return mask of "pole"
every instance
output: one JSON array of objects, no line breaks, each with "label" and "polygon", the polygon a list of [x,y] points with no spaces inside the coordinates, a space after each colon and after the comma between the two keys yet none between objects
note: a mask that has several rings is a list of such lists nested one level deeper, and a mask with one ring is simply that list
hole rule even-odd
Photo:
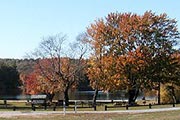
[{"label": "pole", "polygon": [[77,113],[77,101],[75,101],[75,113]]},{"label": "pole", "polygon": [[63,102],[63,108],[64,116],[66,113],[66,105],[64,100]]}]

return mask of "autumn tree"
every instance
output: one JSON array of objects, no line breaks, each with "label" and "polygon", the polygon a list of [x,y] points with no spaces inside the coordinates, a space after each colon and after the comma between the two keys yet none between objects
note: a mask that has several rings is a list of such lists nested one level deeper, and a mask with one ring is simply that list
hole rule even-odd
[{"label": "autumn tree", "polygon": [[23,59],[21,60],[17,60],[17,69],[19,73],[19,77],[22,84],[21,88],[23,96],[24,95],[28,94],[27,93],[26,88],[26,81],[27,75],[29,75],[33,72],[34,68],[35,63],[36,65],[36,60],[32,59]]},{"label": "autumn tree", "polygon": [[37,73],[33,72],[26,74],[21,74],[21,80],[24,81],[23,83],[25,90],[24,89],[24,94],[28,94],[29,95],[41,93],[40,89],[37,88],[39,88],[41,84],[39,84],[38,76]]},{"label": "autumn tree", "polygon": [[[89,40],[87,41],[91,46],[93,50],[91,58],[99,61],[94,64],[90,63],[94,72],[89,73],[89,76],[93,76],[96,71],[104,65],[102,63],[108,63],[109,66],[106,73],[109,73],[104,77],[96,80],[97,85],[102,90],[109,90],[108,84],[109,85],[118,83],[117,89],[127,89],[129,94],[129,104],[134,103],[136,99],[140,89],[148,87],[153,88],[155,84],[160,88],[160,83],[168,82],[164,75],[168,69],[168,63],[170,63],[170,58],[174,51],[173,47],[176,43],[179,38],[179,33],[177,29],[177,22],[173,19],[171,19],[165,14],[156,15],[150,11],[146,11],[143,15],[139,15],[130,13],[111,13],[104,19],[99,19],[89,27],[88,26],[87,32],[89,36]],[[113,62],[109,64],[104,58],[111,58]],[[97,78],[101,76],[105,76],[103,71],[102,74],[100,72]],[[96,79],[90,77],[91,82]],[[108,76],[116,76],[116,78],[110,77]],[[106,87],[101,88],[106,83]],[[98,57],[104,59],[95,59]],[[100,65],[95,64],[100,63]],[[102,82],[97,82],[99,80]],[[102,60],[103,62],[99,62]]]},{"label": "autumn tree", "polygon": [[[86,49],[82,43],[81,45],[81,39],[84,37],[79,38],[76,43],[71,44],[71,46],[69,49],[64,43],[67,37],[61,34],[57,34],[57,35],[48,37],[43,39],[36,51],[33,54],[34,57],[39,59],[37,65],[37,71],[38,69],[40,75],[38,79],[36,80],[40,80],[42,81],[37,83],[41,83],[45,84],[47,90],[48,89],[53,92],[51,93],[58,92],[63,92],[64,96],[64,100],[67,106],[69,105],[69,98],[68,93],[69,89],[73,87],[73,86],[77,84],[79,79],[78,76],[85,65],[85,61],[82,56],[86,53]],[[66,50],[63,48],[66,47]]]},{"label": "autumn tree", "polygon": [[[51,69],[51,61],[53,60],[46,58],[48,59],[39,59],[37,62],[37,64],[35,64],[32,71],[26,74],[23,74],[21,78],[24,82],[25,89],[26,94],[41,94],[39,93],[46,94],[51,102],[56,92],[62,92],[64,91],[60,91],[62,86],[61,87],[59,81],[57,81],[58,77]],[[64,60],[61,60],[63,64],[68,62],[64,59],[68,59],[66,58],[61,58]],[[65,67],[64,64],[61,66]]]}]

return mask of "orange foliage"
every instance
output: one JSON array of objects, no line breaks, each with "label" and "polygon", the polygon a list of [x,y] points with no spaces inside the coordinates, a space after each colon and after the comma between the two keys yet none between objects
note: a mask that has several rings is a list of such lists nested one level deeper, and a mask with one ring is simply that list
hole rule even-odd
[{"label": "orange foliage", "polygon": [[90,37],[88,41],[94,51],[93,52],[89,62],[89,68],[87,72],[93,88],[97,88],[101,90],[106,90],[123,89],[128,88],[128,89],[144,87],[143,85],[147,84],[151,78],[149,77],[151,72],[148,73],[148,69],[154,69],[150,67],[152,62],[157,62],[153,59],[162,55],[168,56],[172,50],[172,45],[179,36],[179,33],[175,25],[176,21],[172,19],[168,19],[166,14],[156,15],[150,11],[146,11],[143,15],[139,15],[130,13],[111,13],[104,19],[100,19],[96,21],[88,27],[87,32]]}]

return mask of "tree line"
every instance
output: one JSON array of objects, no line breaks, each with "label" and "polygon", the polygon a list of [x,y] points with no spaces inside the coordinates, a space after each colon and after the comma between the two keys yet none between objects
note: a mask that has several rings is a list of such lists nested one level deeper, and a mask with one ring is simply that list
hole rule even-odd
[{"label": "tree line", "polygon": [[134,13],[110,13],[105,17],[97,20],[88,26],[86,31],[78,36],[75,42],[72,43],[68,46],[64,44],[67,39],[66,35],[60,34],[54,35],[43,38],[37,49],[28,55],[33,64],[28,66],[32,68],[30,69],[21,71],[20,78],[26,94],[46,93],[52,101],[55,94],[59,92],[63,93],[64,99],[67,106],[69,105],[69,100],[68,91],[78,86],[83,80],[88,79],[90,83],[90,85],[95,91],[93,99],[93,105],[96,105],[96,101],[99,90],[104,91],[112,92],[120,90],[126,90],[128,94],[129,100],[128,98],[129,105],[133,105],[135,102],[140,92],[154,90],[158,91],[158,103],[160,104],[161,99],[160,98],[161,85],[165,86],[173,102],[177,102],[176,91],[179,90],[180,82],[180,51],[178,43],[179,42],[180,34],[177,28],[177,21],[168,17],[165,13],[157,15],[151,11],[147,11],[142,16]]},{"label": "tree line", "polygon": [[19,73],[17,69],[16,62],[13,60],[9,59],[3,60],[5,59],[0,59],[0,90],[1,88],[0,93],[0,98],[7,99],[15,95],[17,95],[21,93],[21,89],[19,87],[22,85],[20,80],[19,77]]}]

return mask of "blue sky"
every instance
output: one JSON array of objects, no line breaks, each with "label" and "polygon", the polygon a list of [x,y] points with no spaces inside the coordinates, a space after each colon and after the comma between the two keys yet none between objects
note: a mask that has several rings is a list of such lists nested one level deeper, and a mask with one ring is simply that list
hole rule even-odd
[{"label": "blue sky", "polygon": [[0,0],[0,58],[22,58],[27,53],[34,50],[38,45],[42,38],[43,37],[60,33],[67,34],[69,42],[74,41],[79,33],[84,32],[89,25],[99,18],[106,16],[109,12],[131,12],[141,14],[148,10],[152,10],[154,12],[158,14],[166,12],[170,18],[175,18],[178,22],[178,28],[180,28],[180,0],[167,0],[169,1],[163,0],[103,0]]}]

